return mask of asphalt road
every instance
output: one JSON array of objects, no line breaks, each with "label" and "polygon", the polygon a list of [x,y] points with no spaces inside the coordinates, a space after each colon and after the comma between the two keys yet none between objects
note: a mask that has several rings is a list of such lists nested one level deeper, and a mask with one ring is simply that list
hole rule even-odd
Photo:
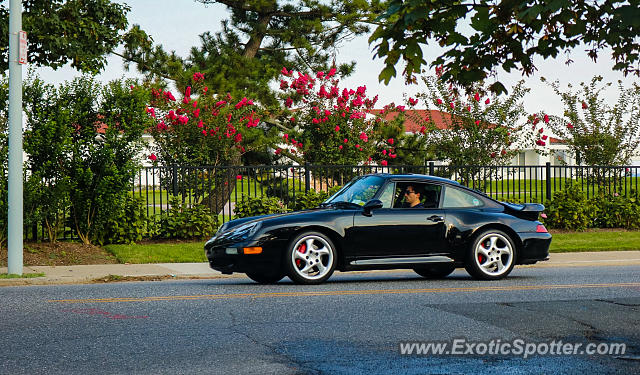
[{"label": "asphalt road", "polygon": [[[508,279],[495,282],[475,282],[461,269],[442,281],[423,280],[409,271],[335,274],[328,283],[318,286],[298,286],[287,282],[263,287],[243,278],[210,280],[53,286],[7,287],[0,289],[0,374],[157,374],[161,373],[182,374],[433,374],[616,373],[631,374],[640,372],[640,266],[608,266],[604,267],[539,268],[516,268]],[[465,350],[486,348],[492,342],[531,345],[541,350],[556,342],[579,345],[625,343],[626,353],[599,355],[534,355],[527,357],[512,354],[400,355],[400,342],[441,342],[453,347],[455,340],[466,340]]]}]

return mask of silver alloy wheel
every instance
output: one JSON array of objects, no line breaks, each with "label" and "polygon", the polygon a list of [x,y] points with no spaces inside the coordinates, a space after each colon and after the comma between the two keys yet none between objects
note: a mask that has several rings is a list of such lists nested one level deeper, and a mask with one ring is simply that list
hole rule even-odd
[{"label": "silver alloy wheel", "polygon": [[489,232],[478,241],[473,255],[477,266],[485,275],[495,277],[499,276],[509,271],[514,260],[514,254],[511,242],[506,237],[501,234],[493,232]]},{"label": "silver alloy wheel", "polygon": [[291,255],[291,260],[294,270],[298,275],[307,280],[315,280],[323,278],[328,273],[332,271],[334,259],[333,252],[329,243],[323,238],[319,236],[311,234],[300,238],[294,245]]}]

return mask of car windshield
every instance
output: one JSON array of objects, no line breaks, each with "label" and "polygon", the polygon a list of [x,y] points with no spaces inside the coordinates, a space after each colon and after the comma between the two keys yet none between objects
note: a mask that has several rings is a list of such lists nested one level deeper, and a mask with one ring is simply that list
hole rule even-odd
[{"label": "car windshield", "polygon": [[355,204],[361,206],[374,197],[383,184],[384,182],[384,178],[377,176],[365,176],[353,180],[346,185],[339,191],[325,202],[325,204],[333,204],[343,202]]}]

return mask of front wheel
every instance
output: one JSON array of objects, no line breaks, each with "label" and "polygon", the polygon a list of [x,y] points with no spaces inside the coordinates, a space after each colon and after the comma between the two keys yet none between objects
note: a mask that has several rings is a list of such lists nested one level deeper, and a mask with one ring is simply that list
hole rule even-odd
[{"label": "front wheel", "polygon": [[331,276],[335,269],[337,261],[337,255],[335,247],[330,239],[322,233],[316,232],[304,232],[296,237],[291,241],[286,253],[285,265],[288,275],[294,283],[303,284],[318,284],[323,282]]},{"label": "front wheel", "polygon": [[516,253],[516,248],[511,238],[505,233],[499,230],[494,229],[490,229],[479,234],[473,243],[468,256],[465,268],[470,275],[477,279],[486,280],[496,280],[504,278],[511,272],[515,265]]},{"label": "front wheel", "polygon": [[443,278],[451,274],[455,270],[455,266],[451,264],[436,264],[430,265],[425,266],[417,267],[413,269],[417,274],[425,278],[430,279],[438,279]]}]

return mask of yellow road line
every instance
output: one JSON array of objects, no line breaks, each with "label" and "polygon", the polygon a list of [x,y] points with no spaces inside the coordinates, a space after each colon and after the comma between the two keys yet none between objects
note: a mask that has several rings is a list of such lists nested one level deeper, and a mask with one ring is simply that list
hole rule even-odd
[{"label": "yellow road line", "polygon": [[325,291],[291,292],[253,293],[219,294],[180,296],[129,297],[85,299],[75,299],[49,300],[46,302],[57,303],[101,303],[167,301],[191,300],[226,299],[249,298],[271,298],[317,296],[337,296],[360,295],[401,294],[451,293],[466,292],[511,291],[536,290],[567,289],[607,288],[626,287],[640,287],[640,283],[610,283],[608,284],[573,284],[510,286],[470,287],[448,288],[410,289],[392,289]]}]

